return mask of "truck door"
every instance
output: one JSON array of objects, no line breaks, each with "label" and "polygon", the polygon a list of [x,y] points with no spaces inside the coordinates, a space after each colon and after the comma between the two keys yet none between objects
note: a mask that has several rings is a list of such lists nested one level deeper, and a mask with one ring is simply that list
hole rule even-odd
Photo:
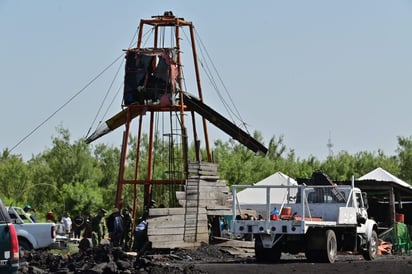
[{"label": "truck door", "polygon": [[357,215],[358,223],[362,223],[361,224],[365,223],[368,218],[367,211],[365,205],[363,201],[362,194],[360,191],[355,191],[354,194],[355,194],[354,198],[355,202],[355,206],[357,210]]}]

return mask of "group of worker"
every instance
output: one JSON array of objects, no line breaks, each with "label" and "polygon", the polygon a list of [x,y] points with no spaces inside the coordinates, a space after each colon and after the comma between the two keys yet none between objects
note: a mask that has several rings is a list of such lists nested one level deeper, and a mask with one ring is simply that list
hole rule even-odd
[{"label": "group of worker", "polygon": [[92,238],[93,246],[100,244],[101,240],[105,238],[107,231],[112,246],[116,247],[120,247],[126,250],[130,250],[139,251],[147,242],[147,222],[145,216],[141,217],[136,224],[133,244],[131,241],[131,232],[133,221],[131,210],[126,208],[121,211],[115,207],[109,216],[105,219],[106,212],[104,209],[100,209],[95,217],[92,218],[90,224],[89,229],[85,229],[84,237]]},{"label": "group of worker", "polygon": [[[107,211],[103,209],[99,209],[97,213],[94,217],[90,217],[86,219],[83,225],[84,229],[83,237],[87,238],[91,238],[94,246],[95,246],[101,243],[102,239],[108,237],[113,247],[121,247],[125,249],[125,250],[129,250],[131,245],[130,241],[131,239],[131,230],[132,218],[130,210],[125,208],[121,212],[118,208],[113,208],[112,212],[107,218],[106,215]],[[75,229],[76,230],[76,218],[75,221]],[[80,229],[81,226],[77,225]]]},{"label": "group of worker", "polygon": [[[63,227],[64,233],[76,240],[80,240],[80,238],[91,238],[93,246],[96,246],[101,243],[103,239],[109,239],[112,246],[117,247],[121,247],[126,250],[130,250],[132,246],[131,240],[132,218],[131,210],[128,208],[124,208],[121,212],[118,208],[113,208],[111,214],[107,216],[107,211],[104,209],[99,209],[95,216],[89,215],[85,217],[80,210],[72,220],[69,212],[65,212],[60,221]],[[49,211],[46,215],[46,220],[58,223],[52,211]]]}]

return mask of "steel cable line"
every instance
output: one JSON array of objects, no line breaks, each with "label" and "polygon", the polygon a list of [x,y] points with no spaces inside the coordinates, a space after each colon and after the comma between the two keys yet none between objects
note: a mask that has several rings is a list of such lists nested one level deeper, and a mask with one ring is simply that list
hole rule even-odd
[{"label": "steel cable line", "polygon": [[[87,132],[86,136],[88,136],[95,123],[100,112],[107,98],[118,75],[120,70],[124,63],[124,59],[120,64],[118,70],[117,70],[109,87],[107,90],[105,95],[93,120],[88,131]],[[98,124],[99,125],[100,125],[108,112],[110,108],[113,104],[115,98],[119,92],[121,87],[120,87],[106,109],[106,110],[103,115]],[[140,26],[136,29],[136,30],[132,37],[132,39],[130,40],[128,48],[130,48],[134,42],[137,36]]]},{"label": "steel cable line", "polygon": [[116,58],[113,62],[106,67],[96,76],[90,81],[81,89],[77,92],[62,105],[58,108],[50,115],[43,121],[32,130],[12,147],[9,152],[11,152],[29,137],[47,122],[52,118],[61,110],[65,107],[79,95],[85,90],[103,74],[113,65],[124,55],[120,55],[120,56]]},{"label": "steel cable line", "polygon": [[[93,126],[96,121],[99,114],[108,96],[118,75],[120,70],[122,67],[124,63],[124,59],[120,64],[111,83],[110,84],[103,99],[101,104],[100,105],[93,121],[87,132],[86,137],[88,136]],[[110,108],[113,102],[113,99],[112,101],[109,105],[108,108]],[[103,121],[101,120],[100,119],[99,124]],[[104,119],[104,115],[103,118],[101,119]],[[105,113],[107,113],[106,111]]]},{"label": "steel cable line", "polygon": [[[202,49],[204,49],[205,53],[211,64],[213,68],[228,97],[230,101],[230,102],[234,109],[236,113],[233,112],[231,108],[227,104],[220,93],[218,88],[216,88],[216,92],[218,93],[219,98],[221,98],[222,102],[227,108],[227,110],[235,115],[235,116],[241,123],[245,128],[247,132],[246,122],[243,119],[235,104],[229,91],[224,83],[207,50],[197,31],[195,28],[196,36],[197,40],[198,40],[201,47],[198,48],[200,48],[200,52],[203,53]],[[205,63],[207,67],[207,63],[205,62]]]}]

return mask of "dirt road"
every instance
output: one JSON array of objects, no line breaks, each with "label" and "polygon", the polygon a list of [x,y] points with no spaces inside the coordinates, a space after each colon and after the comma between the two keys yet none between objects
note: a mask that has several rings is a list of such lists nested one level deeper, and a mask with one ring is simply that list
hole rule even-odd
[{"label": "dirt road", "polygon": [[199,273],[234,273],[238,274],[249,273],[255,274],[278,273],[357,273],[412,273],[412,256],[405,255],[401,256],[390,255],[380,256],[374,261],[365,261],[362,256],[348,255],[339,255],[335,264],[319,263],[309,263],[303,255],[293,255],[282,254],[281,262],[277,264],[256,264],[253,254],[239,252],[235,256],[223,248],[215,245],[202,244],[199,248],[192,250],[185,250],[181,249],[161,252],[150,252],[138,257],[134,254],[127,253],[118,248],[103,245],[92,249],[85,253],[81,254],[54,255],[47,251],[36,251],[28,252],[22,259],[22,265],[19,274],[38,273],[118,273],[130,274],[137,273],[141,274],[146,273],[154,274],[161,273],[175,274],[180,273],[190,274]]},{"label": "dirt road", "polygon": [[278,264],[266,264],[244,263],[231,264],[225,263],[199,264],[194,268],[205,273],[225,273],[248,274],[252,273],[256,274],[279,273],[315,273],[319,274],[328,273],[383,273],[387,274],[391,273],[412,273],[412,256],[386,256],[384,257],[380,257],[376,260],[371,262],[356,258],[340,258],[333,264],[310,263],[305,260],[283,260]]}]

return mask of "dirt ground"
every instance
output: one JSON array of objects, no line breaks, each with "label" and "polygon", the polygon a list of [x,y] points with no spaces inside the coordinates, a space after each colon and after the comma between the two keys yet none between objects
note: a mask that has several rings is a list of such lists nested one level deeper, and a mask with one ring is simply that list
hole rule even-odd
[{"label": "dirt ground", "polygon": [[119,273],[127,274],[138,273],[184,273],[188,274],[199,273],[257,273],[261,274],[270,273],[331,273],[335,272],[344,273],[412,273],[412,256],[406,255],[401,256],[393,255],[380,256],[374,261],[365,261],[361,256],[347,255],[339,255],[337,260],[334,264],[308,263],[303,255],[294,256],[282,254],[281,262],[277,264],[256,264],[253,253],[241,252],[228,252],[228,249],[220,246],[204,244],[193,250],[180,249],[169,251],[147,251],[141,256],[131,253],[127,253],[118,248],[113,248],[107,245],[103,245],[89,250],[83,254],[79,253],[60,255],[54,255],[48,251],[35,251],[29,252],[24,255],[19,273],[23,274],[34,273],[38,274],[43,273]]}]

